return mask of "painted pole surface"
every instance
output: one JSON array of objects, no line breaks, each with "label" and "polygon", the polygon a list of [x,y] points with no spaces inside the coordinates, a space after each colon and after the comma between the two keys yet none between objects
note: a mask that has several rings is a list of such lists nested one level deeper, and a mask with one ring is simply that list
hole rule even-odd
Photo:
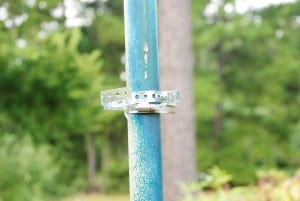
[{"label": "painted pole surface", "polygon": [[[127,86],[132,92],[148,90],[159,90],[158,54],[157,12],[157,4],[156,0],[124,0],[125,30],[126,52],[126,66]],[[130,190],[130,201],[163,201],[162,172],[162,160],[161,147],[160,124],[160,114],[126,114],[128,122],[129,158]]]}]

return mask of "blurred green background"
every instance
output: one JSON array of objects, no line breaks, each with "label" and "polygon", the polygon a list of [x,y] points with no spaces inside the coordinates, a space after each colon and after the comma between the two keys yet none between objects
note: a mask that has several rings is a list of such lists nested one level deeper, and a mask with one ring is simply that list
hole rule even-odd
[{"label": "blurred green background", "polygon": [[[125,85],[122,77],[124,66],[123,0],[94,1],[49,0],[0,0],[0,201],[27,201],[52,200],[83,191],[119,192],[128,193],[128,167],[126,121],[121,112],[103,111],[98,99],[99,91],[119,87]],[[247,185],[256,182],[256,171],[277,168],[293,173],[300,165],[300,36],[300,2],[269,6],[258,9],[250,9],[240,12],[234,9],[234,1],[225,0],[212,3],[207,0],[193,0],[191,12],[193,23],[194,58],[195,62],[194,79],[195,106],[197,129],[197,160],[199,173],[216,165],[225,170],[233,176],[232,185]],[[96,169],[90,169],[93,156],[97,162]]]}]

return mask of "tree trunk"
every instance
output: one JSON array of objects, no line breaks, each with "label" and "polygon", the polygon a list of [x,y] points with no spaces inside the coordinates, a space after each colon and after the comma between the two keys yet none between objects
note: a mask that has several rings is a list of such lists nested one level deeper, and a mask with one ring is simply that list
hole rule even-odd
[{"label": "tree trunk", "polygon": [[222,107],[223,99],[223,93],[225,86],[225,69],[226,59],[226,55],[223,51],[223,42],[221,42],[216,48],[216,52],[218,56],[218,65],[219,83],[221,91],[220,97],[218,101],[215,106],[215,111],[214,113],[213,124],[212,134],[214,146],[217,150],[219,144],[219,140],[222,128],[222,121],[223,105]]},{"label": "tree trunk", "polygon": [[88,191],[94,191],[96,188],[95,184],[96,178],[96,145],[95,140],[96,136],[94,133],[90,133],[89,135],[88,133],[87,142],[88,149],[87,152],[87,156],[88,174]]},{"label": "tree trunk", "polygon": [[190,0],[159,0],[159,8],[160,64],[161,88],[165,90],[180,89],[182,97],[175,114],[162,115],[162,130],[163,152],[164,191],[164,200],[169,201],[178,201],[182,195],[179,184],[191,181],[195,179],[196,170],[195,153],[195,139],[193,93],[193,67],[192,46],[191,31],[190,8]]},{"label": "tree trunk", "polygon": [[221,132],[222,126],[222,103],[220,100],[217,104],[216,102],[215,108],[213,122],[212,135],[213,141],[213,145],[216,150],[219,146],[219,137]]},{"label": "tree trunk", "polygon": [[107,137],[104,137],[104,139],[105,139],[103,145],[102,143],[101,159],[102,159],[101,162],[101,171],[105,173],[106,173],[107,169],[108,169],[109,161],[109,156],[110,152],[109,147],[109,139],[108,141]]}]

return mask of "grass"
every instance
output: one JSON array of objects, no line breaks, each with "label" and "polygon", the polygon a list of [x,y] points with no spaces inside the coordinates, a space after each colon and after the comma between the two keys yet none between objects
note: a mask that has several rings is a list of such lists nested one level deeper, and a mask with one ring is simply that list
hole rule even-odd
[{"label": "grass", "polygon": [[93,194],[80,194],[76,196],[68,198],[62,201],[129,201],[129,195],[109,195],[97,193]]}]

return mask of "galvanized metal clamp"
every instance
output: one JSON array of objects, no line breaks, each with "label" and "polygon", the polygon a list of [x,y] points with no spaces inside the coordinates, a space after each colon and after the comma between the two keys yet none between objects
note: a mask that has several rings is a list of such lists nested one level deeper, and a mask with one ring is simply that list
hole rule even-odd
[{"label": "galvanized metal clamp", "polygon": [[104,107],[104,109],[109,110],[123,110],[128,113],[174,113],[176,106],[180,99],[180,93],[178,90],[172,91],[157,91],[153,90],[132,92],[125,87],[123,88],[119,88],[105,91],[101,92],[100,97],[101,103]]}]

